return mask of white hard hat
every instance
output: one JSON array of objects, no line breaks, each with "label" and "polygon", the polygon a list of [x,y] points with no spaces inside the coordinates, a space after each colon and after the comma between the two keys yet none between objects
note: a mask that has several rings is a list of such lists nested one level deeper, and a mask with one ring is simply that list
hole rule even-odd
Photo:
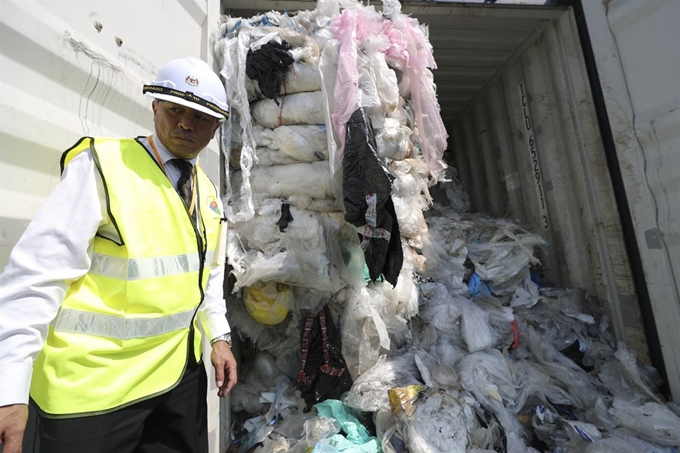
[{"label": "white hard hat", "polygon": [[218,75],[211,69],[207,63],[197,58],[188,57],[170,61],[163,66],[152,83],[143,86],[143,93],[153,98],[173,102],[200,111],[223,121],[229,116],[229,107],[227,103],[225,89]]}]

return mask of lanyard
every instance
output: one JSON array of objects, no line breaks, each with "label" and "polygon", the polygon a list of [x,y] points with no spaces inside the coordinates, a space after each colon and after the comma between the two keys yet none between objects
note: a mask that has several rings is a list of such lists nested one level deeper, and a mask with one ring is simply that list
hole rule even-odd
[{"label": "lanyard", "polygon": [[[166,176],[168,176],[167,171],[163,162],[158,152],[153,139],[153,136],[149,136],[148,139],[150,145],[162,170]],[[195,207],[195,192],[197,181],[196,173],[196,169],[194,165],[193,174],[193,179],[191,199],[191,203],[189,209],[189,214],[192,215]]]}]

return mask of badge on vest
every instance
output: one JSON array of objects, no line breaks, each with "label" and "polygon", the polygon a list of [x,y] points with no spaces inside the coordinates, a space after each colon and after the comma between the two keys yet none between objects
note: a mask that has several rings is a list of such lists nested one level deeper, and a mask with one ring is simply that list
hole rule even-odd
[{"label": "badge on vest", "polygon": [[209,196],[206,201],[212,211],[216,213],[219,216],[221,216],[221,212],[218,205],[216,198],[212,196]]}]

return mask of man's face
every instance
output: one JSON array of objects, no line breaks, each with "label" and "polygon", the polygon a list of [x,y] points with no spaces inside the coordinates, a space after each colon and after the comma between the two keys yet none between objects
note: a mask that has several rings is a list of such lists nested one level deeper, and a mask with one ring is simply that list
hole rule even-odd
[{"label": "man's face", "polygon": [[214,117],[193,109],[167,101],[156,101],[152,104],[156,134],[163,144],[174,156],[187,160],[195,158],[207,145],[213,137],[219,125],[219,121]]}]

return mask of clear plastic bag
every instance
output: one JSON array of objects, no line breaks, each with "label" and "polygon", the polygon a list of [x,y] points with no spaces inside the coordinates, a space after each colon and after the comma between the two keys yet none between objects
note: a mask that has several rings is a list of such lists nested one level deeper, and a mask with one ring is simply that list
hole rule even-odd
[{"label": "clear plastic bag", "polygon": [[299,411],[288,416],[276,424],[274,429],[274,433],[288,439],[295,440],[299,440],[304,438],[304,426],[307,421],[318,416],[313,411],[307,412]]},{"label": "clear plastic bag", "polygon": [[612,437],[608,437],[596,440],[585,449],[585,453],[638,453],[642,452],[647,453],[677,453],[677,447],[667,447],[651,444],[637,437],[631,432],[625,429],[616,429],[610,433]]},{"label": "clear plastic bag", "polygon": [[456,299],[457,304],[462,305],[461,328],[462,335],[469,352],[473,353],[491,348],[499,339],[489,324],[489,316],[487,312],[465,298],[460,297]]},{"label": "clear plastic bag", "polygon": [[639,405],[647,401],[653,401],[657,403],[662,403],[662,400],[654,393],[650,387],[652,384],[640,370],[634,352],[623,343],[619,343],[614,356],[602,364],[601,371],[599,375],[600,380],[605,384],[614,397],[622,399],[634,404]]},{"label": "clear plastic bag", "polygon": [[522,272],[527,265],[539,263],[533,253],[533,247],[544,244],[545,240],[538,235],[527,232],[516,225],[504,220],[499,220],[491,222],[481,222],[479,230],[472,235],[467,243],[468,255],[475,266],[475,270],[482,280],[489,282],[492,291],[497,295],[512,294],[515,287],[525,278]]},{"label": "clear plastic bag", "polygon": [[261,392],[257,387],[249,384],[241,383],[237,383],[234,387],[230,394],[230,401],[231,407],[234,412],[244,411],[251,415],[260,415],[265,413],[268,409],[268,405],[259,401],[259,397]]},{"label": "clear plastic bag", "polygon": [[422,160],[408,159],[403,161],[392,162],[389,167],[390,171],[395,177],[392,183],[392,198],[399,223],[401,235],[407,238],[416,247],[422,247],[422,238],[427,234],[428,228],[422,211],[428,209],[432,201],[427,186],[427,168]]},{"label": "clear plastic bag", "polygon": [[306,287],[321,291],[333,292],[352,282],[363,281],[363,258],[359,253],[358,239],[349,226],[327,214],[303,210],[290,206],[289,211],[293,219],[287,224],[283,232],[277,224],[282,215],[281,202],[273,199],[272,202],[258,210],[258,215],[246,222],[236,223],[229,233],[228,252],[229,260],[236,278],[235,290],[251,285],[258,281],[270,281]]},{"label": "clear plastic bag", "polygon": [[293,445],[289,440],[281,437],[274,439],[265,439],[262,445],[262,449],[257,450],[257,453],[288,453]]},{"label": "clear plastic bag", "polygon": [[227,318],[233,330],[239,334],[243,338],[248,338],[251,340],[256,340],[264,328],[264,326],[253,319],[247,311],[242,298],[235,295],[230,295],[228,298],[228,309]]},{"label": "clear plastic bag", "polygon": [[[374,413],[374,421],[376,428],[376,435],[379,440],[384,453],[397,453],[397,451],[392,444],[392,440],[397,432],[396,419],[390,410],[382,410]],[[402,441],[398,436],[393,442]]]},{"label": "clear plastic bag", "polygon": [[448,335],[440,335],[437,340],[434,350],[435,355],[438,357],[440,363],[445,365],[455,367],[458,361],[466,355],[462,341],[456,341]]},{"label": "clear plastic bag", "polygon": [[648,402],[640,406],[637,406],[615,397],[611,410],[621,426],[631,431],[644,440],[666,446],[680,446],[680,418],[666,406],[655,402]]},{"label": "clear plastic bag", "polygon": [[378,149],[378,153],[381,158],[389,158],[395,160],[402,160],[411,156],[412,148],[412,144],[410,138],[412,134],[412,130],[395,118],[385,118],[382,128],[376,130],[376,141]]},{"label": "clear plastic bag", "polygon": [[304,422],[304,438],[308,440],[318,441],[324,439],[340,432],[340,425],[336,419],[321,415]]},{"label": "clear plastic bag", "polygon": [[433,324],[436,328],[442,332],[450,332],[459,329],[459,319],[463,313],[464,306],[455,298],[450,295],[447,288],[442,283],[425,283],[420,285],[420,290],[421,296],[426,302],[420,310],[420,315],[422,319]]},{"label": "clear plastic bag", "polygon": [[[414,249],[402,240],[402,248],[404,255],[404,260],[398,281],[396,286],[393,290],[397,303],[397,308],[396,312],[402,319],[407,320],[418,314],[419,306],[419,294],[415,274],[418,265],[417,261],[420,257]],[[388,285],[383,285],[386,292],[391,292],[392,288]]]},{"label": "clear plastic bag", "polygon": [[370,368],[378,361],[381,351],[389,350],[390,341],[386,326],[379,314],[370,304],[371,295],[366,288],[353,287],[344,289],[340,297],[346,300],[342,321],[342,351],[352,378],[356,378]]},{"label": "clear plastic bag", "polygon": [[420,374],[415,364],[413,352],[409,352],[392,358],[382,356],[374,366],[359,376],[355,381],[350,391],[346,393],[342,400],[347,406],[366,412],[373,412],[390,409],[388,390],[395,387],[404,387],[415,384],[423,384],[419,379]]}]

